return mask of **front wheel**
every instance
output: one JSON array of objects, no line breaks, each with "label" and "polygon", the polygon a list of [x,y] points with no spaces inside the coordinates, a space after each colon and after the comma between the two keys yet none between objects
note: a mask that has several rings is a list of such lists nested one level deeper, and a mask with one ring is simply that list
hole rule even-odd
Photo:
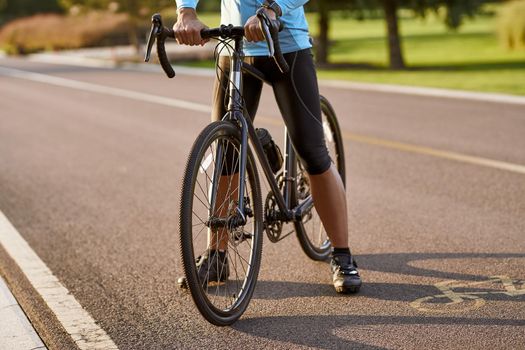
[{"label": "front wheel", "polygon": [[[180,246],[187,286],[200,313],[210,322],[219,326],[230,325],[240,317],[247,307],[255,287],[260,264],[262,249],[262,206],[260,188],[254,157],[248,147],[245,182],[240,183],[239,168],[241,147],[240,130],[230,122],[221,121],[210,124],[196,139],[187,162],[182,188],[180,208]],[[244,187],[243,210],[239,206],[239,191]],[[245,212],[245,221],[240,213]]]},{"label": "front wheel", "polygon": [[[327,259],[330,254],[331,248],[331,244],[316,209],[312,206],[311,210],[304,215],[302,221],[296,221],[294,224],[297,236],[302,248],[308,257],[314,260],[322,261]],[[320,99],[321,104],[323,127],[326,144],[330,157],[335,165],[341,177],[344,185],[346,183],[345,163],[343,141],[339,125],[334,110],[326,99],[322,95]],[[306,171],[298,159],[297,164],[296,199],[298,204],[310,196],[310,186],[308,176]]]}]

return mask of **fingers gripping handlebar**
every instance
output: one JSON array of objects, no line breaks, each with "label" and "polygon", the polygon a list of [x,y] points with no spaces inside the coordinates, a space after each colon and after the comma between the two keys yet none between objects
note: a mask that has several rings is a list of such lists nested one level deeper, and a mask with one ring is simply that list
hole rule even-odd
[{"label": "fingers gripping handlebar", "polygon": [[[166,38],[175,38],[175,34],[173,30],[163,26],[162,19],[160,14],[154,14],[152,17],[152,25],[147,44],[147,49],[144,60],[148,62],[151,55],[151,50],[154,42],[156,39],[157,55],[164,71],[169,78],[175,77],[175,72],[168,59],[165,48],[165,44]],[[286,73],[289,71],[289,67],[282,54],[278,39],[278,32],[283,28],[282,23],[278,20],[270,20],[264,11],[259,10],[257,13],[260,23],[261,29],[264,35],[270,51],[270,54],[274,59],[281,72]],[[200,36],[204,39],[214,37],[231,38],[237,36],[244,36],[244,27],[227,26],[223,25],[219,28],[203,29]]]}]

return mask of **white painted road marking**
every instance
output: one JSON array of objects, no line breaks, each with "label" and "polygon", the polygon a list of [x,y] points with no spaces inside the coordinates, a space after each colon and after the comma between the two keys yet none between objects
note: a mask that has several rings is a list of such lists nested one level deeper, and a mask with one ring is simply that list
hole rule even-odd
[{"label": "white painted road marking", "polygon": [[0,210],[0,243],[11,257],[17,264],[35,289],[41,296],[51,310],[80,349],[92,350],[99,349],[109,350],[118,348],[105,331],[100,328],[89,314],[78,302],[75,298],[58,280]]},{"label": "white painted road marking", "polygon": [[127,98],[142,101],[191,110],[201,112],[211,113],[210,106],[202,104],[176,99],[147,94],[134,91],[111,87],[68,79],[37,73],[29,72],[12,68],[0,67],[0,75],[8,76],[58,86],[71,88],[79,90],[92,92],[114,96]]},{"label": "white painted road marking", "polygon": [[418,96],[459,99],[484,102],[488,102],[510,104],[525,105],[525,97],[493,93],[486,93],[435,88],[384,84],[366,83],[332,80],[320,80],[320,86],[339,88],[354,90],[379,92],[400,94]]},{"label": "white painted road marking", "polygon": [[[456,312],[463,312],[477,309],[486,304],[486,302],[481,296],[502,294],[511,297],[519,297],[525,295],[524,280],[514,279],[504,275],[490,276],[487,280],[477,281],[464,281],[450,280],[439,282],[433,285],[442,293],[435,295],[419,298],[410,303],[410,306],[420,311],[434,313],[438,313],[442,314]],[[504,289],[489,288],[500,283]],[[478,292],[471,290],[479,288]],[[458,288],[460,291],[453,290]]]},{"label": "white painted road marking", "polygon": [[[525,105],[525,97],[505,94],[467,91],[439,88],[412,86],[393,84],[388,84],[368,83],[348,81],[324,79],[319,79],[320,86],[351,90],[379,92],[418,96],[435,97],[458,99],[487,102]],[[29,56],[28,61],[42,62],[49,64],[60,64],[98,68],[122,68],[136,71],[161,72],[160,65],[147,64],[141,63],[131,63],[123,64],[117,63],[110,59],[93,58],[74,55],[68,55],[53,53],[37,53]],[[215,69],[211,68],[197,68],[182,66],[174,66],[174,70],[179,74],[183,75],[202,76],[209,76],[211,77],[216,75]]]},{"label": "white painted road marking", "polygon": [[[198,112],[210,113],[211,109],[209,105],[153,95],[122,89],[68,79],[37,73],[4,67],[0,67],[0,74],[6,76],[28,80],[53,85],[72,88],[80,90],[127,98],[142,101],[159,104],[172,107],[181,108]],[[383,147],[391,149],[430,156],[502,170],[521,174],[525,174],[525,166],[523,165],[500,161],[486,158],[467,155],[428,147],[393,141],[361,135],[343,131],[343,138],[356,142]],[[282,121],[271,118],[258,117],[258,121],[273,125],[282,125]]]}]

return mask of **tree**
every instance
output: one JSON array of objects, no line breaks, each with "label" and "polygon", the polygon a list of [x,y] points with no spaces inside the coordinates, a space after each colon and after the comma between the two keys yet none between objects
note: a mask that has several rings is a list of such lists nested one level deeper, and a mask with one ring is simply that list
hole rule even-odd
[{"label": "tree", "polygon": [[398,12],[401,8],[412,10],[417,16],[424,17],[431,11],[437,12],[441,8],[445,9],[444,21],[447,26],[454,29],[460,26],[465,16],[473,16],[483,3],[489,1],[485,0],[315,0],[311,5],[318,11],[319,25],[319,34],[316,52],[317,59],[319,63],[327,63],[328,59],[328,34],[330,26],[330,11],[335,10],[346,10],[359,19],[365,18],[367,13],[373,12],[378,10],[382,11],[385,19],[389,57],[389,65],[391,69],[403,69],[405,66],[399,23]]},{"label": "tree", "polygon": [[353,1],[339,0],[318,0],[311,2],[310,6],[317,11],[319,32],[316,45],[316,59],[318,63],[324,64],[328,63],[329,36],[330,24],[330,11],[337,10],[351,10]]},{"label": "tree", "polygon": [[429,11],[437,12],[441,7],[446,10],[444,19],[445,23],[449,28],[456,29],[461,25],[465,16],[473,16],[480,7],[486,1],[482,0],[371,0],[368,4],[382,7],[385,17],[387,30],[389,53],[389,65],[391,69],[403,69],[406,67],[402,48],[398,17],[398,10],[401,8],[407,8],[413,10],[419,17],[425,17]]}]

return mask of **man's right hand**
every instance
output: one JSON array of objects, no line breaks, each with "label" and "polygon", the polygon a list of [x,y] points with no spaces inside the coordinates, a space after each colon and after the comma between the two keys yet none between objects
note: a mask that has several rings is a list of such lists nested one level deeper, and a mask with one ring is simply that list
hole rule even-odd
[{"label": "man's right hand", "polygon": [[201,30],[207,28],[197,17],[195,9],[191,8],[179,8],[178,13],[177,22],[174,24],[173,29],[174,30],[176,39],[179,44],[192,45],[203,45],[210,40],[208,39],[202,39],[200,34]]}]

